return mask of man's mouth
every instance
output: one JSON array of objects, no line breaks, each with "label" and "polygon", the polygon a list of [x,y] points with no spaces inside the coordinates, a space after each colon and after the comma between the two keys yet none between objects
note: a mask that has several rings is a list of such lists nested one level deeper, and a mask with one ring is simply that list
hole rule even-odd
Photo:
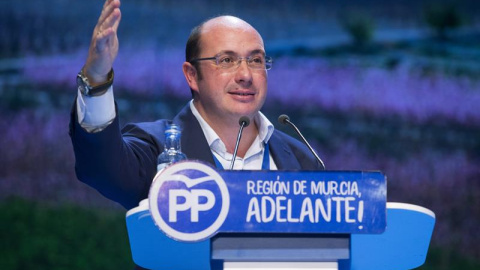
[{"label": "man's mouth", "polygon": [[245,96],[254,95],[253,93],[231,93],[235,95]]},{"label": "man's mouth", "polygon": [[230,91],[229,93],[233,95],[244,96],[252,96],[256,94],[252,91],[242,91],[236,90],[238,91]]}]

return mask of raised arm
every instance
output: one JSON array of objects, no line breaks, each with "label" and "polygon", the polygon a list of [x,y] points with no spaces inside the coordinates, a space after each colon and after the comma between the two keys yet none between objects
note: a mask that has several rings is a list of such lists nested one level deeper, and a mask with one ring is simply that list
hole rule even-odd
[{"label": "raised arm", "polygon": [[87,60],[83,69],[84,73],[89,80],[92,86],[98,85],[104,83],[107,79],[108,74],[112,68],[113,64],[118,52],[119,44],[117,34],[118,27],[121,19],[120,0],[106,0],[103,9],[93,32]]}]

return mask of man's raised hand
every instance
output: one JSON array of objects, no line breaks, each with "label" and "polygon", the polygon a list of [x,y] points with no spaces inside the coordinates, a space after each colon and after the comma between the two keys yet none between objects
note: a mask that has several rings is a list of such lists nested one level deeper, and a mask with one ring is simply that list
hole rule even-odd
[{"label": "man's raised hand", "polygon": [[113,65],[113,63],[118,53],[119,44],[117,34],[118,27],[121,19],[120,4],[120,0],[106,0],[102,12],[94,29],[87,59],[84,68],[84,73],[88,78],[92,86],[103,83],[107,80],[107,76]]}]

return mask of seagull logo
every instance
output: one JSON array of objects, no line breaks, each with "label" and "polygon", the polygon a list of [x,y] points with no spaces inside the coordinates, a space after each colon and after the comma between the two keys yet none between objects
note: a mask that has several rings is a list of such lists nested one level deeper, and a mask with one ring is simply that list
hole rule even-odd
[{"label": "seagull logo", "polygon": [[191,188],[195,186],[208,181],[212,181],[214,180],[211,176],[207,176],[194,179],[187,177],[189,176],[178,174],[176,174],[174,178],[167,181],[178,181],[184,183],[186,187],[190,189]]}]

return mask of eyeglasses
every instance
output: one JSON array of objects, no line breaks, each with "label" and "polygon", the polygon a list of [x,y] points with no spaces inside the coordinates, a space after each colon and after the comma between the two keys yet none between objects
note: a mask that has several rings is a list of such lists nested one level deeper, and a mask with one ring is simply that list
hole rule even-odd
[{"label": "eyeglasses", "polygon": [[210,60],[215,60],[216,65],[224,69],[229,69],[238,68],[243,60],[245,60],[247,64],[251,69],[260,70],[269,70],[272,68],[273,60],[271,57],[260,54],[254,54],[250,56],[246,57],[240,57],[234,54],[222,53],[213,57],[203,58],[197,58],[188,62],[193,63],[201,61]]}]

